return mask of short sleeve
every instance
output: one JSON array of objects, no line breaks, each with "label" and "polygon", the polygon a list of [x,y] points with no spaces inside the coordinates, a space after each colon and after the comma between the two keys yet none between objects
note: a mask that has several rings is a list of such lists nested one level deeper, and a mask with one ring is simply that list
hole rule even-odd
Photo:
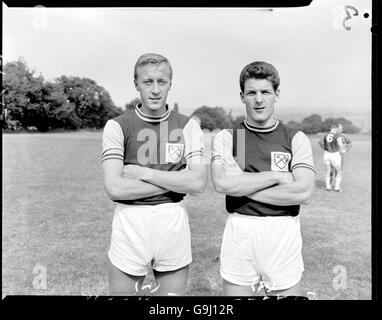
[{"label": "short sleeve", "polygon": [[227,173],[231,173],[233,174],[237,173],[241,173],[242,171],[240,167],[235,160],[232,153],[233,149],[233,138],[231,133],[227,130],[222,130],[214,137],[212,149],[212,153],[211,164],[217,164],[221,165],[225,168]]},{"label": "short sleeve", "polygon": [[120,124],[113,120],[108,120],[104,128],[103,133],[103,148],[101,158],[101,162],[110,159],[117,159],[124,160],[124,136]]},{"label": "short sleeve", "polygon": [[204,162],[205,155],[204,134],[199,125],[195,120],[191,118],[184,127],[183,132],[185,144],[185,158],[188,164],[203,164]]},{"label": "short sleeve", "polygon": [[302,131],[298,131],[295,135],[292,140],[292,152],[291,171],[295,170],[293,169],[304,167],[310,169],[316,173],[314,166],[313,159],[313,155],[310,140]]}]

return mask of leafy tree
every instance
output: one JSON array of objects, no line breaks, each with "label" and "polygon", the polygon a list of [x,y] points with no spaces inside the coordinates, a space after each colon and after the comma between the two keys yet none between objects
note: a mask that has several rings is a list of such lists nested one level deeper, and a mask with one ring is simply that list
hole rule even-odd
[{"label": "leafy tree", "polygon": [[322,119],[320,115],[316,114],[313,114],[303,119],[301,123],[301,130],[308,134],[314,134],[322,131]]},{"label": "leafy tree", "polygon": [[71,103],[67,98],[62,88],[56,83],[51,83],[47,82],[45,86],[46,95],[43,100],[43,106],[47,113],[45,118],[43,122],[44,127],[38,130],[44,131],[50,128],[56,128],[77,129],[81,127],[81,119],[77,115],[75,111],[75,105]]},{"label": "leafy tree", "polygon": [[225,117],[225,128],[233,128],[234,119],[233,118],[232,113],[232,109],[230,109],[229,113]]},{"label": "leafy tree", "polygon": [[343,126],[343,132],[346,133],[358,133],[360,132],[360,128],[359,128],[352,123],[352,122],[348,120],[343,117],[335,118],[331,117],[324,120],[322,127],[322,131],[329,131],[331,127],[334,123],[341,123]]},{"label": "leafy tree", "polygon": [[244,121],[246,117],[245,115],[240,115],[236,117],[233,122],[232,126],[233,128],[237,127],[240,123]]},{"label": "leafy tree", "polygon": [[197,109],[193,112],[191,116],[195,115],[199,117],[201,121],[201,127],[202,129],[206,129],[213,130],[217,128],[221,129],[229,127],[230,123],[227,123],[227,118],[226,120],[227,115],[225,111],[222,107],[214,107],[214,108],[206,106],[202,106]]},{"label": "leafy tree", "polygon": [[302,124],[294,120],[290,120],[287,124],[287,126],[295,129],[301,129],[302,126],[300,125]]},{"label": "leafy tree", "polygon": [[3,83],[3,99],[5,108],[4,113],[8,119],[14,121],[24,128],[31,126],[36,126],[44,114],[44,109],[41,104],[41,100],[43,95],[43,91],[44,81],[43,77],[38,75],[27,67],[26,63],[21,57],[18,61],[5,64],[3,71],[4,72]]},{"label": "leafy tree", "polygon": [[108,92],[102,87],[97,84],[94,80],[86,78],[62,76],[55,81],[62,88],[65,95],[70,104],[74,106],[76,115],[81,121],[80,128],[102,128],[105,124],[107,120],[121,114],[123,111],[115,106]]},{"label": "leafy tree", "polygon": [[[30,70],[22,58],[17,61],[7,63],[4,68],[4,82],[3,99],[4,103],[2,113],[2,120],[3,118],[2,128],[16,130],[20,128],[36,128],[40,131],[46,131],[53,128],[63,127],[66,125],[72,128],[76,128],[76,124],[78,120],[68,104],[65,96],[60,88],[56,85],[45,81],[41,75],[37,75],[35,71]],[[67,119],[63,118],[70,117]]]}]

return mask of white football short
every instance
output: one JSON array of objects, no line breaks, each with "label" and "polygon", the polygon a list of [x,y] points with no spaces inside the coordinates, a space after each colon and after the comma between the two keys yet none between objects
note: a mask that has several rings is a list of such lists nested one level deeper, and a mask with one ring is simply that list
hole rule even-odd
[{"label": "white football short", "polygon": [[323,160],[325,164],[329,164],[334,166],[339,167],[341,166],[341,157],[340,152],[329,152],[325,150],[324,153]]},{"label": "white football short", "polygon": [[140,276],[146,275],[151,267],[157,271],[170,271],[179,269],[191,263],[192,262],[190,230],[189,226],[187,210],[182,203],[167,203],[156,205],[130,205],[118,204],[115,210],[112,225],[111,245],[108,254],[110,260],[113,265],[122,271],[131,275]]},{"label": "white football short", "polygon": [[269,291],[284,290],[294,286],[300,281],[304,268],[303,260],[301,251],[302,247],[302,239],[300,231],[300,222],[298,217],[287,216],[275,217],[265,217],[251,216],[234,213],[228,216],[225,228],[222,242],[220,272],[222,278],[232,283],[243,286],[251,286],[255,290],[260,285],[267,288]]}]

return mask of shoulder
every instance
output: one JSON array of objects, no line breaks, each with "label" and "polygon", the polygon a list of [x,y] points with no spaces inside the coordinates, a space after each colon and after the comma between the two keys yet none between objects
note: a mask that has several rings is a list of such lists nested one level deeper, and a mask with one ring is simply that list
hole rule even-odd
[{"label": "shoulder", "polygon": [[292,141],[297,137],[301,136],[305,136],[306,138],[306,134],[302,131],[300,129],[292,128],[280,122],[275,131],[278,132],[279,132],[280,135],[287,137],[287,138],[290,142]]},{"label": "shoulder", "polygon": [[118,137],[118,139],[125,139],[125,137],[129,136],[131,133],[134,127],[134,123],[136,122],[135,116],[135,112],[134,111],[130,111],[128,112],[108,120],[105,125],[104,130],[104,137],[109,136]]},{"label": "shoulder", "polygon": [[182,114],[177,114],[176,116],[180,125],[183,129],[183,130],[188,132],[188,131],[192,132],[196,130],[199,131],[199,130],[201,131],[200,123],[193,118]]},{"label": "shoulder", "polygon": [[233,130],[235,130],[236,129],[231,130],[233,129],[223,129],[221,130],[215,134],[214,138],[217,139],[231,139],[232,137]]},{"label": "shoulder", "polygon": [[172,114],[176,116],[176,118],[177,116],[179,120],[187,123],[190,119],[194,120],[195,121],[192,117],[184,115],[185,114],[172,112]]},{"label": "shoulder", "polygon": [[135,110],[130,110],[120,115],[113,118],[111,119],[115,120],[118,120],[129,119],[133,117],[136,113]]},{"label": "shoulder", "polygon": [[175,120],[179,122],[180,123],[186,124],[190,119],[190,117],[183,114],[172,111],[170,111],[168,120],[166,121],[173,121]]},{"label": "shoulder", "polygon": [[224,129],[222,130],[221,130],[214,135],[212,137],[212,144],[214,149],[223,148],[231,148],[233,144],[233,137],[232,130]]},{"label": "shoulder", "polygon": [[131,110],[127,112],[120,115],[116,117],[111,119],[112,120],[118,123],[123,127],[127,124],[132,121],[134,121],[135,115],[135,110]]},{"label": "shoulder", "polygon": [[299,132],[303,132],[299,129],[294,128],[287,126],[289,125],[285,125],[285,124],[280,122],[280,123],[277,129],[287,132],[289,136],[290,135],[292,137],[298,133]]},{"label": "shoulder", "polygon": [[281,125],[285,128],[283,130],[286,132],[291,142],[292,146],[297,145],[305,144],[310,145],[310,140],[306,133],[299,129],[291,128],[285,125]]}]

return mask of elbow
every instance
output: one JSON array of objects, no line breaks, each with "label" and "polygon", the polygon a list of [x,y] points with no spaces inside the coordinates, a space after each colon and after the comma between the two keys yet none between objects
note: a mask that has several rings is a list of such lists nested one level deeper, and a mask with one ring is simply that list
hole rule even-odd
[{"label": "elbow", "polygon": [[205,178],[197,179],[195,182],[195,183],[192,188],[191,193],[200,193],[204,192],[206,188],[207,182],[206,178],[204,177]]},{"label": "elbow", "polygon": [[303,197],[302,197],[299,202],[301,203],[299,204],[303,204],[306,205],[310,203],[311,199],[311,197],[307,196]]},{"label": "elbow", "polygon": [[300,203],[303,204],[309,204],[311,202],[311,198],[313,193],[313,188],[310,188],[301,193]]},{"label": "elbow", "polygon": [[216,179],[216,178],[212,180],[213,182],[214,188],[216,192],[225,194],[227,190],[226,189],[226,188],[220,179]]},{"label": "elbow", "polygon": [[108,195],[109,199],[113,201],[120,200],[119,198],[120,196],[119,190],[116,186],[110,185],[112,186],[105,186],[105,190],[107,195]]}]

